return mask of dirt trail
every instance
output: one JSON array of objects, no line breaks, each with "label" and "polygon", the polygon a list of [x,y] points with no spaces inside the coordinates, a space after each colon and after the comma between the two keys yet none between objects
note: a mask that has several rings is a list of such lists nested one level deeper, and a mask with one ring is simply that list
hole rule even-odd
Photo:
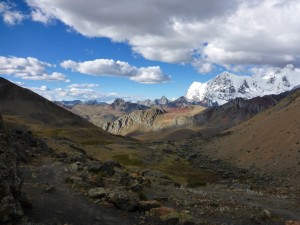
[{"label": "dirt trail", "polygon": [[[77,193],[65,184],[64,179],[64,166],[53,162],[49,158],[41,162],[39,166],[32,166],[27,165],[21,168],[24,177],[23,192],[25,192],[29,200],[32,205],[32,209],[28,209],[26,213],[29,222],[36,222],[48,225],[57,224],[82,225],[80,224],[101,225],[132,225],[136,224],[136,213],[129,213],[113,208],[106,207],[96,204],[81,194]],[[46,189],[51,187],[52,185],[54,190],[50,190],[48,194]]]}]

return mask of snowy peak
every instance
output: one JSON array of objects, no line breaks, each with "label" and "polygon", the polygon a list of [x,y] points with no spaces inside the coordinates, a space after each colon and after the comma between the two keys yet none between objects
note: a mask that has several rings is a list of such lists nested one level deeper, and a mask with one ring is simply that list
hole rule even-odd
[{"label": "snowy peak", "polygon": [[186,97],[188,99],[191,101],[199,101],[209,106],[216,105],[220,105],[224,104],[233,99],[238,97],[248,99],[253,98],[259,96],[274,94],[279,94],[283,92],[292,90],[296,86],[300,85],[300,71],[295,70],[292,65],[287,65],[285,68],[268,71],[264,74],[260,74],[259,71],[256,75],[252,76],[239,76],[228,72],[224,72],[220,74],[211,80],[205,83],[193,82],[187,92]]}]

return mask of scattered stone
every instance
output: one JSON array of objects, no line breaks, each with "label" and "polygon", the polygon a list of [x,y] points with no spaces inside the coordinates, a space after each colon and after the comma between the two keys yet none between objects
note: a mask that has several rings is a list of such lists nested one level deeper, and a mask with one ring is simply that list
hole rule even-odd
[{"label": "scattered stone", "polygon": [[49,186],[47,186],[45,190],[46,193],[50,193],[54,191],[55,189],[55,187],[51,185]]},{"label": "scattered stone", "polygon": [[84,167],[83,168],[83,164],[79,162],[74,162],[76,163],[72,163],[69,167],[70,172],[75,173],[79,171],[82,171]]},{"label": "scattered stone", "polygon": [[271,212],[269,210],[265,209],[263,211],[263,216],[270,219],[272,216]]},{"label": "scattered stone", "polygon": [[88,196],[92,198],[103,198],[106,194],[107,193],[104,188],[100,187],[101,188],[93,188],[89,190],[88,191]]},{"label": "scattered stone", "polygon": [[87,181],[91,186],[98,187],[103,187],[104,185],[104,179],[100,176],[94,175],[96,176],[92,176],[87,179]]},{"label": "scattered stone", "polygon": [[104,172],[108,175],[111,176],[115,174],[115,167],[121,168],[121,166],[118,162],[111,160],[110,160],[103,162],[103,164],[101,165],[101,169],[100,170]]},{"label": "scattered stone", "polygon": [[131,190],[135,192],[139,192],[142,191],[143,187],[141,184],[136,183],[131,186],[130,187]]},{"label": "scattered stone", "polygon": [[129,192],[123,191],[122,191],[115,193],[111,193],[108,197],[108,201],[114,204],[117,208],[127,211],[133,211],[137,209],[138,203],[138,198],[136,194],[132,192],[128,191]]},{"label": "scattered stone", "polygon": [[140,212],[143,212],[148,211],[153,208],[157,208],[160,207],[160,203],[158,201],[154,200],[149,200],[151,201],[139,201],[138,204],[138,208]]},{"label": "scattered stone", "polygon": [[157,208],[154,208],[150,209],[149,213],[147,214],[153,217],[158,217],[161,221],[160,225],[161,224],[168,225],[175,225],[179,223],[179,215],[177,211],[175,209],[166,207],[161,207]]},{"label": "scattered stone", "polygon": [[98,161],[93,161],[95,162],[90,162],[88,165],[88,170],[92,172],[96,172],[95,173],[100,171],[101,169],[102,163]]},{"label": "scattered stone", "polygon": [[124,186],[129,186],[132,180],[132,179],[129,175],[128,173],[124,173],[123,175],[122,173],[119,183],[120,184]]}]

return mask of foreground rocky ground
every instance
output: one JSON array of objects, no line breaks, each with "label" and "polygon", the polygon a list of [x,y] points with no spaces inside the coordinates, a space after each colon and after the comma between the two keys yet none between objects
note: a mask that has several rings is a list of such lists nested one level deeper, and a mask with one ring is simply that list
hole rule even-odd
[{"label": "foreground rocky ground", "polygon": [[2,224],[103,224],[154,224],[250,224],[299,224],[300,217],[299,198],[299,186],[293,186],[272,177],[260,174],[256,171],[250,171],[238,169],[218,160],[209,158],[196,151],[191,144],[170,142],[164,143],[146,143],[142,144],[146,151],[143,161],[151,164],[168,162],[170,158],[175,159],[171,167],[174,172],[184,177],[187,171],[183,171],[180,166],[182,161],[187,162],[194,167],[198,174],[202,174],[203,179],[193,177],[188,174],[189,179],[185,182],[178,182],[162,170],[141,165],[135,169],[131,167],[126,167],[115,160],[97,160],[74,143],[68,143],[71,150],[67,151],[49,148],[43,141],[34,137],[28,130],[12,130],[10,134],[3,127],[1,137],[1,196],[0,218]]}]

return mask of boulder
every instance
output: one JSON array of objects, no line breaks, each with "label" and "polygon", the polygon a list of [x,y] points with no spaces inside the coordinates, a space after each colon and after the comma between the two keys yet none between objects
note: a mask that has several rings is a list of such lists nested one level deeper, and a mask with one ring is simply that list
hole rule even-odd
[{"label": "boulder", "polygon": [[121,168],[121,166],[118,162],[111,160],[110,160],[103,162],[103,164],[101,166],[100,171],[104,172],[108,175],[111,176],[115,174],[115,167]]},{"label": "boulder", "polygon": [[138,198],[136,194],[130,191],[118,191],[120,192],[112,193],[108,196],[108,201],[114,204],[117,208],[127,211],[133,211],[137,209],[138,205]]},{"label": "boulder", "polygon": [[103,198],[106,194],[107,193],[104,188],[100,187],[101,188],[93,188],[88,190],[88,196],[92,198]]}]

